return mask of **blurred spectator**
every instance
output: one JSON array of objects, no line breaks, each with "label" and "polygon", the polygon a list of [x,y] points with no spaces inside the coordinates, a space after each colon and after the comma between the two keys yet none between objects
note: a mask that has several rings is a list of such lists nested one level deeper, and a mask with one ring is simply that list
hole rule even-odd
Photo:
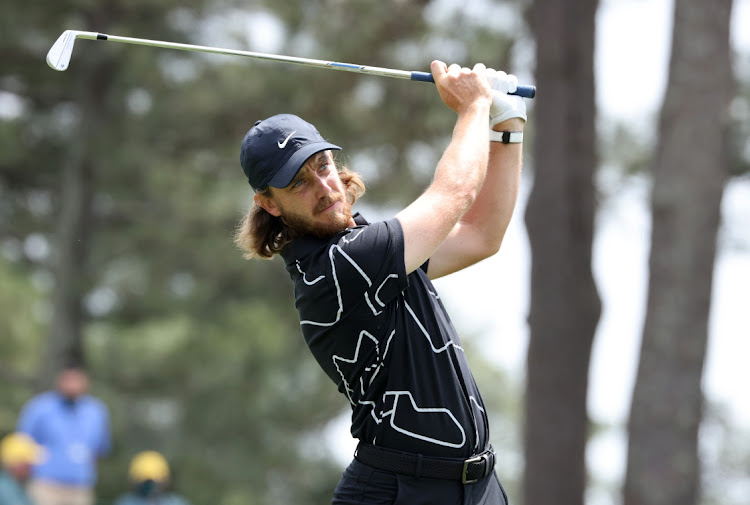
[{"label": "blurred spectator", "polygon": [[187,500],[181,496],[168,490],[170,479],[170,471],[166,460],[160,453],[153,451],[145,451],[138,454],[132,459],[129,470],[129,479],[132,491],[119,497],[113,505],[188,505]]},{"label": "blurred spectator", "polygon": [[109,451],[111,442],[108,410],[102,402],[88,394],[89,380],[86,371],[77,366],[67,367],[57,375],[56,390],[42,393],[31,399],[23,408],[18,423],[18,431],[28,434],[47,451],[45,461],[33,467],[27,493],[37,505],[92,505],[94,501],[94,488],[97,476],[97,460]]},{"label": "blurred spectator", "polygon": [[24,485],[30,474],[31,466],[41,462],[44,454],[42,447],[37,444],[27,435],[20,433],[10,433],[0,441],[0,505],[31,505],[32,503],[26,493]]}]

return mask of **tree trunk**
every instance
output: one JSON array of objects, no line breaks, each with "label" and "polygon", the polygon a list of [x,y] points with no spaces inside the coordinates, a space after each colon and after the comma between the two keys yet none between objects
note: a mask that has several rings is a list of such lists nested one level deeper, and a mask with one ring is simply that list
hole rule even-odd
[{"label": "tree trunk", "polygon": [[[103,64],[97,57],[89,57],[76,60],[76,68],[65,75],[77,80],[76,95],[71,98],[77,107],[79,118],[74,130],[61,133],[68,145],[67,156],[60,163],[60,208],[53,251],[53,267],[55,282],[52,298],[52,318],[47,339],[47,344],[38,377],[41,387],[50,387],[58,370],[67,365],[84,365],[83,327],[84,323],[83,299],[90,286],[91,273],[88,268],[87,261],[93,226],[92,203],[94,195],[98,140],[103,137],[103,127],[107,122],[105,100],[115,73],[111,67]],[[89,14],[91,26],[108,27],[108,11],[104,8]]]},{"label": "tree trunk", "polygon": [[703,408],[701,380],[706,349],[717,232],[720,220],[720,203],[727,174],[726,138],[732,86],[729,38],[731,0],[681,0],[675,2],[673,39],[668,85],[659,125],[659,142],[653,165],[652,224],[649,289],[639,366],[631,405],[627,472],[624,493],[624,505],[689,505],[698,503],[700,475],[698,451],[698,434]]},{"label": "tree trunk", "polygon": [[591,269],[594,205],[593,177],[596,165],[595,142],[595,96],[593,68],[596,0],[569,3],[558,0],[542,0],[534,3],[533,22],[537,45],[537,83],[540,91],[535,106],[534,186],[529,198],[526,219],[532,253],[530,325],[530,337],[527,360],[525,444],[524,504],[579,505],[583,503],[586,482],[585,452],[588,424],[586,399],[591,348],[601,308]]},{"label": "tree trunk", "polygon": [[41,378],[44,386],[49,386],[53,381],[55,374],[65,365],[83,365],[82,327],[83,317],[81,301],[86,289],[85,264],[90,235],[91,205],[92,196],[91,177],[92,173],[90,162],[75,152],[85,148],[86,139],[80,139],[72,149],[71,156],[66,162],[61,174],[61,204],[55,248],[55,287],[53,295],[53,313]]}]

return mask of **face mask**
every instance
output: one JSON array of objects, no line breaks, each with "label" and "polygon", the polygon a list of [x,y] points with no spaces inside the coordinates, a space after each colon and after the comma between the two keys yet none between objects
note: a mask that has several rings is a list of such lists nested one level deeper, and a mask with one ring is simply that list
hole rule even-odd
[{"label": "face mask", "polygon": [[140,496],[148,496],[154,493],[157,487],[155,481],[148,479],[137,484],[135,488],[135,493]]}]

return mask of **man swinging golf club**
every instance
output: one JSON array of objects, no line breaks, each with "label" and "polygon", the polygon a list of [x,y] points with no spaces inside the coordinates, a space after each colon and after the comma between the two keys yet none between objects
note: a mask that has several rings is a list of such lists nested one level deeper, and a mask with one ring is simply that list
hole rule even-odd
[{"label": "man swinging golf club", "polygon": [[334,492],[333,504],[459,504],[506,505],[505,493],[494,471],[495,453],[490,445],[487,415],[458,336],[430,280],[455,272],[497,253],[512,215],[520,180],[525,105],[522,98],[506,94],[517,86],[517,78],[476,64],[472,70],[434,60],[430,66],[441,100],[458,115],[451,140],[437,165],[432,182],[422,195],[391,219],[371,224],[350,209],[365,189],[358,174],[335,163],[331,151],[341,148],[324,140],[315,127],[295,115],[281,114],[256,122],[241,142],[241,165],[255,193],[253,205],[236,232],[235,241],[250,257],[270,258],[279,252],[291,277],[303,335],[314,357],[350,402],[352,410],[351,433],[359,442],[355,455]]}]

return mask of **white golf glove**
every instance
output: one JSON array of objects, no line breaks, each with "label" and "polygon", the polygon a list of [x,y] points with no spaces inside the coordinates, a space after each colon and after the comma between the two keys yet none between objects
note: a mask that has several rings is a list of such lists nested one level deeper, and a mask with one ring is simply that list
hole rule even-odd
[{"label": "white golf glove", "polygon": [[526,106],[523,98],[519,96],[506,94],[516,90],[518,81],[516,76],[514,75],[488,68],[486,74],[491,90],[493,100],[490,110],[490,121],[489,119],[490,130],[495,125],[511,118],[518,118],[527,121]]}]

